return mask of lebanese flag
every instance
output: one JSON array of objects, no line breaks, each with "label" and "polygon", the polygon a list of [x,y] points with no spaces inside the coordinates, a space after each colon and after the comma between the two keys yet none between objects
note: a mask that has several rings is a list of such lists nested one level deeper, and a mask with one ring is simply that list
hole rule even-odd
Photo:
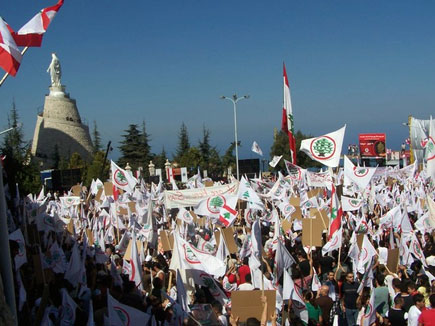
[{"label": "lebanese flag", "polygon": [[286,71],[285,64],[283,64],[283,79],[284,81],[283,86],[284,94],[283,99],[282,122],[282,130],[288,134],[290,151],[291,153],[291,159],[293,164],[297,164],[296,159],[296,143],[294,135],[294,128],[292,108],[291,101],[289,84]]},{"label": "lebanese flag", "polygon": [[237,196],[230,196],[227,200],[225,204],[220,208],[219,217],[219,222],[220,222],[226,227],[227,227],[232,224],[237,217],[238,213],[238,212],[235,208],[237,204]]},{"label": "lebanese flag", "polygon": [[333,235],[336,231],[340,229],[341,226],[342,210],[340,202],[336,193],[335,185],[332,183],[331,205],[330,208],[330,219],[329,238],[327,239],[331,239]]},{"label": "lebanese flag", "polygon": [[57,4],[53,6],[49,7],[43,9],[38,13],[30,20],[17,32],[13,32],[12,35],[15,40],[16,44],[19,46],[36,47],[40,47],[42,42],[42,38],[48,27],[63,4],[65,0],[59,0]]},{"label": "lebanese flag", "polygon": [[22,56],[20,51],[17,46],[11,34],[7,24],[0,16],[0,67],[10,74],[10,75],[15,76],[19,68]]}]

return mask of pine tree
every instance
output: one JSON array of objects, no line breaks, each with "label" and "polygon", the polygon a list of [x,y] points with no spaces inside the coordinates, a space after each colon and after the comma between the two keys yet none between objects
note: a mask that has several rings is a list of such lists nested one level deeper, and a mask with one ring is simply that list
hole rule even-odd
[{"label": "pine tree", "polygon": [[148,133],[147,134],[145,121],[143,121],[142,126],[141,144],[143,156],[141,160],[144,171],[148,171],[147,167],[149,163],[153,156],[151,152],[151,147],[149,144],[150,136]]},{"label": "pine tree", "polygon": [[16,108],[15,101],[13,101],[11,111],[8,117],[8,128],[15,128],[4,134],[4,140],[0,150],[2,155],[5,156],[4,162],[4,167],[8,177],[9,189],[13,198],[15,195],[15,186],[17,183],[21,194],[27,194],[31,192],[35,193],[39,190],[40,186],[39,168],[37,163],[30,153],[30,142],[25,142],[22,130],[20,125],[18,112]]},{"label": "pine tree", "polygon": [[[232,142],[228,149],[226,151],[222,158],[222,166],[224,170],[223,173],[224,171],[225,174],[230,166],[233,172],[236,171],[236,158],[234,154],[233,154],[235,147],[235,142]],[[238,141],[238,146],[240,146],[240,141]]]},{"label": "pine tree", "polygon": [[94,119],[93,130],[93,141],[94,153],[99,151],[102,149],[101,144],[101,139],[100,134],[97,128],[97,124],[95,120]]},{"label": "pine tree", "polygon": [[125,130],[126,134],[122,135],[123,139],[121,142],[121,146],[119,146],[122,156],[118,159],[118,164],[121,168],[125,167],[127,163],[134,169],[143,164],[143,149],[142,151],[143,139],[142,134],[140,133],[136,124],[130,124],[129,129]]},{"label": "pine tree", "polygon": [[162,147],[162,150],[160,154],[155,155],[154,159],[153,160],[153,164],[154,164],[156,169],[160,169],[164,170],[165,166],[164,165],[166,161],[167,157],[168,158],[164,147]]},{"label": "pine tree", "polygon": [[202,157],[201,168],[202,169],[208,169],[209,160],[210,156],[210,152],[211,148],[209,140],[210,140],[210,131],[204,127],[206,126],[204,124],[203,129],[203,136],[202,140],[199,141],[199,149]]},{"label": "pine tree", "polygon": [[[96,179],[99,178],[103,181],[107,179],[109,177],[107,168],[104,172],[104,175],[100,175],[101,173],[101,169],[103,165],[104,161],[105,153],[104,151],[99,151],[94,154],[93,159],[88,168],[87,169],[86,177],[85,181],[85,185],[90,185],[92,181],[92,179]],[[110,164],[106,159],[106,167]]]},{"label": "pine tree", "polygon": [[176,152],[176,155],[174,156],[174,160],[180,163],[181,162],[179,162],[184,154],[187,153],[190,147],[188,133],[186,125],[185,125],[183,121],[180,129],[178,145]]}]

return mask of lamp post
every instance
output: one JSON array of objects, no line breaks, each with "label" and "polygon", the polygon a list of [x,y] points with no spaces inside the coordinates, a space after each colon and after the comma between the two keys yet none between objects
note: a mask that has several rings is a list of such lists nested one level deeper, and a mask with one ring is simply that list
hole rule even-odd
[{"label": "lamp post", "polygon": [[235,140],[236,160],[236,166],[237,180],[239,180],[239,167],[238,152],[238,148],[237,129],[237,120],[236,105],[238,101],[249,98],[249,94],[242,97],[237,97],[236,93],[231,97],[221,96],[221,100],[222,99],[230,100],[233,104],[234,112],[234,118]]}]

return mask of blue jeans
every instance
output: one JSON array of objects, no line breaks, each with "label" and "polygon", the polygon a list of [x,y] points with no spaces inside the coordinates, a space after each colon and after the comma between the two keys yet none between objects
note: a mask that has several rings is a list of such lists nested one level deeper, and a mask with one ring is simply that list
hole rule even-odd
[{"label": "blue jeans", "polygon": [[354,326],[357,324],[357,320],[358,314],[359,313],[358,309],[352,309],[346,308],[345,313],[348,326]]}]

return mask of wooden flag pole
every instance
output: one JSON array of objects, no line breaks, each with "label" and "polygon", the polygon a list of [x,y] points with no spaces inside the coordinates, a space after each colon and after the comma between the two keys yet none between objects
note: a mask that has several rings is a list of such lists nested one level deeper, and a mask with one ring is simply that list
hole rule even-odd
[{"label": "wooden flag pole", "polygon": [[[5,81],[9,75],[9,73],[5,73],[5,74],[1,80],[0,81],[0,88],[2,85]],[[22,50],[21,55],[22,57],[25,54],[28,49],[28,46],[27,46]]]}]

